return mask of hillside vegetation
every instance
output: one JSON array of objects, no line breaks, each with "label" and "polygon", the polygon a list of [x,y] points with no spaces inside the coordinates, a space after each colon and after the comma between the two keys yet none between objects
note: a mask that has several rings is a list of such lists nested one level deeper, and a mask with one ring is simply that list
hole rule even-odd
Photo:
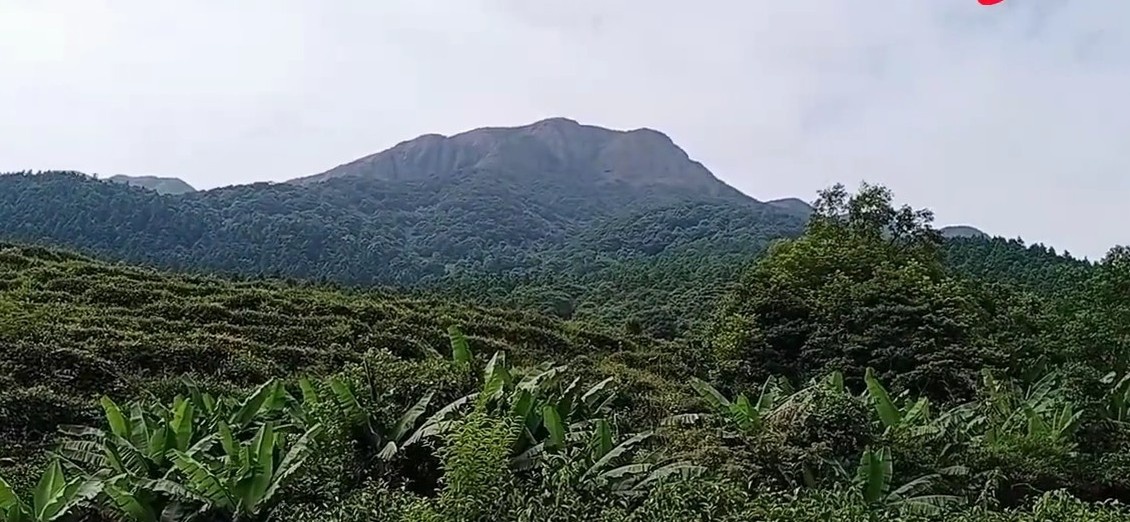
[{"label": "hillside vegetation", "polygon": [[[698,300],[701,291],[735,275],[741,264],[773,239],[801,233],[804,219],[763,204],[684,192],[678,186],[653,195],[650,188],[594,186],[572,177],[526,179],[514,174],[488,173],[478,176],[399,181],[364,178],[333,179],[311,186],[287,184],[254,184],[172,196],[123,185],[103,183],[75,173],[0,175],[0,239],[63,246],[114,259],[175,270],[312,279],[362,286],[383,285],[432,290],[463,286],[480,287],[483,278],[552,285],[554,291],[536,300],[535,306],[567,318],[588,306],[605,310],[601,318],[622,323],[630,318],[677,317],[688,311],[667,304]],[[681,276],[650,287],[658,298],[648,298],[646,307],[633,307],[640,285],[619,286],[624,272],[655,279],[673,265],[683,266]],[[656,322],[656,331],[673,327]]]},{"label": "hillside vegetation", "polygon": [[[952,257],[926,211],[894,207],[889,191],[868,185],[853,194],[838,186],[823,192],[802,235],[776,243],[714,300],[685,304],[710,309],[704,329],[677,341],[665,342],[529,313],[480,308],[446,300],[265,281],[245,282],[108,264],[54,250],[10,245],[0,248],[0,478],[0,512],[10,520],[360,520],[671,521],[963,520],[968,521],[1127,520],[1130,484],[1130,249],[1116,248],[1098,264],[1078,263],[1025,247],[1026,254],[989,256],[999,265],[975,279],[947,266]],[[980,243],[964,243],[969,260]],[[1036,274],[1065,274],[1043,283]]]},{"label": "hillside vegetation", "polygon": [[[746,199],[709,197],[666,190],[658,197],[632,188],[595,190],[569,179],[499,179],[493,175],[408,181],[338,177],[312,186],[255,184],[172,196],[123,185],[104,183],[73,172],[0,175],[0,239],[66,247],[105,258],[182,271],[227,273],[250,277],[292,277],[361,286],[380,284],[456,297],[473,303],[532,309],[564,318],[600,322],[670,340],[707,321],[710,309],[699,304],[719,300],[741,273],[773,240],[801,234],[808,213],[780,208]],[[1026,285],[1046,285],[1051,266],[1083,267],[1087,264],[1038,248],[1002,240],[954,239],[947,244],[947,266],[971,274],[1011,281],[1024,272]]]},{"label": "hillside vegetation", "polygon": [[297,287],[275,282],[241,282],[203,277],[170,275],[145,269],[96,262],[84,257],[51,250],[0,245],[0,347],[0,409],[6,450],[40,442],[54,434],[57,422],[88,419],[96,404],[90,400],[104,393],[118,398],[178,385],[182,376],[229,389],[302,372],[325,373],[357,360],[366,352],[384,350],[396,357],[416,359],[447,349],[446,327],[461,324],[474,343],[508,351],[519,361],[537,357],[611,354],[634,346],[628,341],[540,316],[373,293],[342,292],[323,287]]},{"label": "hillside vegetation", "polygon": [[[450,136],[424,135],[324,172],[283,183],[260,183],[195,192],[185,185],[169,190],[172,179],[114,177],[124,184],[102,183],[82,174],[62,172],[0,174],[0,240],[63,247],[113,260],[181,271],[317,280],[361,287],[390,286],[486,305],[530,309],[564,318],[613,325],[623,330],[671,340],[705,326],[713,309],[700,303],[718,301],[773,240],[801,235],[814,209],[796,197],[761,202],[725,184],[662,133],[648,129],[618,131],[553,118],[518,127],[476,129]],[[1023,267],[1026,285],[1045,286],[1045,266],[1084,264],[1041,247],[1041,253],[1016,242],[989,240],[976,228],[963,226],[938,229],[954,246],[946,266],[966,273],[1014,283],[1016,259],[1024,258],[1042,268]]]}]

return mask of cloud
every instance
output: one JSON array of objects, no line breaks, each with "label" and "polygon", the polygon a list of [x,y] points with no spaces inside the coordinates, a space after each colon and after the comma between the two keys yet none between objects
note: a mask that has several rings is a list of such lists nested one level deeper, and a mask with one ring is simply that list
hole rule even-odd
[{"label": "cloud", "polygon": [[831,182],[868,180],[888,185],[906,202],[935,209],[941,223],[970,222],[993,233],[1041,241],[1095,258],[1113,244],[1130,242],[1123,224],[1130,218],[1130,146],[1130,105],[1121,100],[1130,87],[1130,32],[1119,22],[1130,19],[1130,3],[1053,0],[1011,0],[986,8],[974,1],[719,0],[695,5],[673,0],[534,2],[518,0],[249,1],[181,3],[13,0],[0,7],[0,169],[71,168],[89,172],[176,175],[202,187],[308,175],[427,132],[451,133],[479,126],[519,124],[556,114],[615,128],[651,127],[662,130],[725,180],[755,197],[809,196]]}]

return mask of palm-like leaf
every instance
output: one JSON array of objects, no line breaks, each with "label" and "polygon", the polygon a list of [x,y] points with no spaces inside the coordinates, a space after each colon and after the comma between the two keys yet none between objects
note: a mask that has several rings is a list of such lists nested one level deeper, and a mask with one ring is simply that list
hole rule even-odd
[{"label": "palm-like leaf", "polygon": [[322,426],[316,425],[303,434],[290,448],[279,464],[272,480],[262,497],[263,502],[270,502],[281,486],[298,470],[314,449],[313,441],[321,432]]},{"label": "palm-like leaf", "polygon": [[456,326],[452,324],[448,329],[452,350],[452,357],[455,362],[468,364],[474,359],[466,337],[460,329]]},{"label": "palm-like leaf", "polygon": [[615,446],[593,463],[582,475],[582,480],[590,478],[599,474],[612,463],[616,459],[624,455],[634,446],[642,442],[652,436],[653,432],[644,432],[635,435]]},{"label": "palm-like leaf", "polygon": [[403,414],[398,420],[391,433],[389,438],[393,441],[400,442],[413,430],[419,418],[427,409],[434,395],[434,392],[428,392]]},{"label": "palm-like leaf", "polygon": [[185,478],[184,489],[193,492],[195,497],[204,499],[214,507],[230,509],[235,508],[235,501],[231,493],[231,488],[222,478],[211,471],[207,466],[186,453],[173,451],[173,461],[177,470],[184,474]]},{"label": "palm-like leaf", "polygon": [[885,388],[878,380],[875,376],[873,368],[867,368],[865,372],[865,383],[872,402],[883,424],[889,429],[897,427],[901,424],[902,418],[902,413],[896,405]]},{"label": "palm-like leaf", "polygon": [[27,508],[11,486],[2,478],[0,478],[0,512],[7,512],[17,510],[23,510]]},{"label": "palm-like leaf", "polygon": [[129,517],[136,522],[157,522],[157,513],[154,512],[150,504],[142,500],[135,493],[122,488],[116,485],[113,481],[105,484],[103,490],[115,508]]},{"label": "palm-like leaf", "polygon": [[893,472],[891,459],[889,450],[885,449],[875,451],[868,449],[861,455],[857,476],[857,480],[860,484],[864,501],[868,503],[876,503],[885,498],[889,489]]},{"label": "palm-like leaf", "polygon": [[565,442],[565,429],[562,420],[555,407],[551,405],[546,405],[543,410],[543,423],[549,434],[548,447],[559,448],[563,446]]}]

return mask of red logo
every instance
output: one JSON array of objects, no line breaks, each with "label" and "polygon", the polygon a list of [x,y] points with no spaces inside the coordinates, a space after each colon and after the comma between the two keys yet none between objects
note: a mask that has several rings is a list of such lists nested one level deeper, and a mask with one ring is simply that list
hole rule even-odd
[{"label": "red logo", "polygon": [[978,0],[979,4],[987,6],[994,5],[1001,3],[1005,0]]}]

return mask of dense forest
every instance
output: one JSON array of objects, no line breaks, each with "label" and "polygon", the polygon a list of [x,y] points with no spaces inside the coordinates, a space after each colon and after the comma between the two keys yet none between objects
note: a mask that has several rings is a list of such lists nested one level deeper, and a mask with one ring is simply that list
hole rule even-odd
[{"label": "dense forest", "polygon": [[[933,228],[931,212],[896,205],[883,187],[864,186],[854,194],[839,186],[821,192],[812,215],[802,222],[755,220],[761,227],[799,227],[796,232],[737,238],[744,214],[674,202],[666,215],[653,207],[636,219],[592,221],[588,238],[577,229],[560,232],[569,240],[592,245],[593,238],[610,241],[601,254],[564,261],[581,284],[621,285],[625,295],[663,301],[661,286],[694,273],[694,263],[647,252],[647,244],[722,245],[745,257],[702,278],[731,277],[675,305],[704,319],[665,340],[649,336],[641,324],[601,323],[600,311],[551,315],[478,306],[491,300],[453,299],[474,289],[413,295],[305,282],[178,274],[95,259],[43,247],[0,246],[0,509],[6,520],[958,520],[958,521],[1130,520],[1130,248],[1114,247],[1099,263],[1064,256],[1014,240],[945,239]],[[146,264],[190,269],[192,257],[219,248],[201,235],[180,252],[181,265],[142,247],[200,224],[200,216],[287,244],[304,225],[339,209],[308,192],[309,216],[278,221],[240,221],[249,215],[268,215],[290,185],[258,193],[262,213],[224,212],[200,195],[167,196],[64,174],[10,177],[0,192],[8,234],[72,246]],[[79,207],[105,209],[107,220],[58,206],[46,225],[12,213],[22,197],[94,198]],[[547,274],[475,276],[482,293],[518,293],[556,284]],[[526,248],[519,232],[487,218],[445,237],[514,233],[513,252],[552,252]],[[622,278],[582,279],[610,251]],[[131,223],[153,236],[134,243],[112,228]],[[264,248],[268,240],[232,248]]]},{"label": "dense forest", "polygon": [[[122,184],[105,183],[75,172],[0,174],[0,239],[69,248],[115,260],[176,270],[239,275],[245,277],[289,277],[365,287],[382,285],[455,297],[478,304],[533,309],[568,319],[591,320],[671,340],[707,322],[710,310],[700,304],[720,300],[740,273],[775,239],[800,235],[810,210],[801,202],[786,206],[680,187],[594,186],[591,180],[568,177],[534,177],[503,172],[414,180],[390,180],[361,177],[334,179],[312,185],[260,183],[170,196]],[[947,265],[966,273],[1031,286],[1047,285],[1086,264],[1038,245],[1029,248],[1015,240],[955,239],[947,241]]]},{"label": "dense forest", "polygon": [[[130,186],[105,183],[77,173],[20,174],[0,176],[0,239],[67,247],[113,259],[171,269],[322,280],[361,286],[383,285],[429,291],[465,288],[470,299],[485,299],[484,304],[503,304],[498,293],[482,295],[481,288],[529,287],[529,292],[515,292],[522,304],[567,317],[577,313],[623,324],[632,317],[652,325],[653,333],[677,328],[671,320],[696,307],[682,305],[709,298],[716,282],[733,279],[740,265],[777,238],[801,233],[805,218],[750,199],[705,195],[676,188],[596,187],[575,178],[534,178],[497,172],[465,177],[398,181],[365,178],[333,179],[311,186],[291,184],[257,184],[175,195],[164,195]],[[647,301],[647,308],[623,304]]]},{"label": "dense forest", "polygon": [[[558,117],[520,127],[476,129],[452,136],[426,135],[315,175],[282,183],[260,183],[199,191],[165,178],[114,178],[128,183],[104,183],[80,173],[50,172],[0,174],[0,240],[65,247],[104,258],[181,271],[312,280],[368,288],[379,285],[485,305],[536,310],[563,318],[600,323],[669,340],[707,326],[712,310],[700,303],[719,301],[773,240],[801,235],[814,209],[799,198],[760,202],[727,185],[661,133],[652,130],[614,131]],[[982,240],[983,233],[971,227],[944,227],[947,267],[969,275],[1033,287],[1057,288],[1057,281],[1087,264],[1038,245],[1029,247],[1016,240]]]}]

